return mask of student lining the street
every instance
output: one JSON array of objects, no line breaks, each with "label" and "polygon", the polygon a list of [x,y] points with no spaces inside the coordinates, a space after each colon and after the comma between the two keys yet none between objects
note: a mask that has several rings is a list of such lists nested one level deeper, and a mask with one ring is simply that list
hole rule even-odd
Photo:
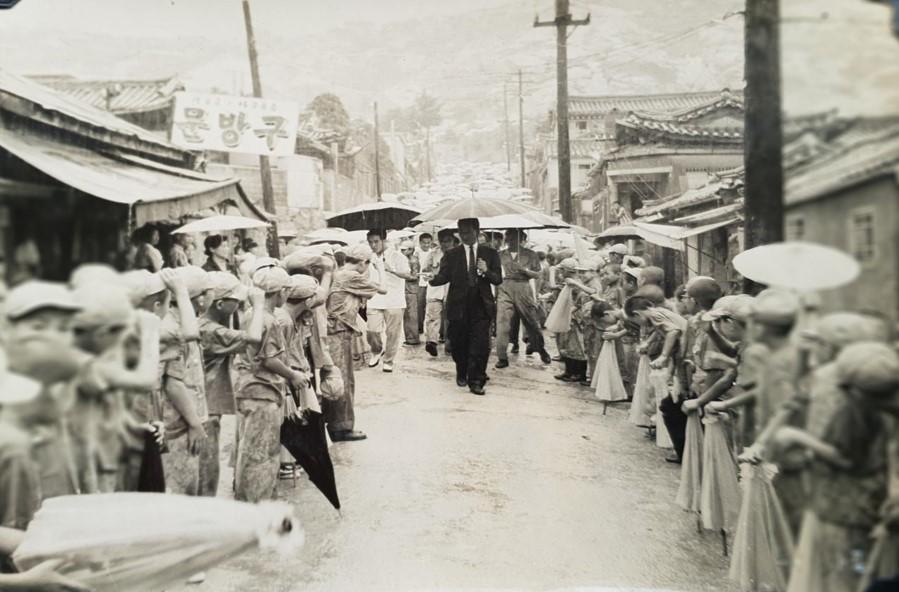
[{"label": "student lining the street", "polygon": [[386,294],[387,288],[372,282],[368,267],[374,254],[367,245],[356,245],[346,250],[346,264],[334,274],[331,289],[327,302],[328,326],[328,347],[330,355],[343,380],[344,390],[341,397],[335,400],[325,399],[321,404],[329,433],[333,441],[358,441],[368,437],[362,432],[355,429],[354,401],[355,397],[355,379],[352,355],[352,344],[355,337],[362,334],[363,327],[358,322],[358,313],[362,304],[377,294]]},{"label": "student lining the street", "polygon": [[[204,363],[205,384],[209,419],[205,428],[207,437],[200,455],[199,495],[216,497],[220,472],[220,436],[222,415],[235,415],[236,404],[232,373],[235,355],[245,351],[249,345],[257,345],[262,341],[265,295],[259,288],[246,289],[235,276],[226,272],[208,272],[211,304],[199,321],[199,327]],[[245,331],[230,328],[230,320],[242,302],[248,302],[252,310]]]}]

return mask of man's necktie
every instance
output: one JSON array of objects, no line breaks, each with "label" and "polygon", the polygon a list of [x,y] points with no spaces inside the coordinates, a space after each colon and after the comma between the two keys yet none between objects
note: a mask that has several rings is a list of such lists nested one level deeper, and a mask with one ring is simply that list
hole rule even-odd
[{"label": "man's necktie", "polygon": [[468,266],[469,286],[473,287],[477,285],[477,266],[475,252],[473,246],[469,246],[470,257]]}]

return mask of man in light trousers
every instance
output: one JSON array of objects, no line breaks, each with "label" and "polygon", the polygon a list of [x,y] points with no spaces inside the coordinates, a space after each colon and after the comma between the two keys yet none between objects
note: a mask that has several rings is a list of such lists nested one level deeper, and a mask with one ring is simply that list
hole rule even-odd
[{"label": "man in light trousers", "polygon": [[371,282],[386,287],[387,293],[377,295],[369,300],[367,307],[367,321],[368,341],[372,352],[368,367],[376,367],[383,360],[383,372],[392,372],[396,356],[403,338],[403,322],[406,305],[405,288],[406,280],[418,278],[412,275],[408,259],[403,254],[392,248],[387,248],[385,241],[386,232],[382,230],[369,230],[367,237],[370,246],[375,255],[369,271]]}]

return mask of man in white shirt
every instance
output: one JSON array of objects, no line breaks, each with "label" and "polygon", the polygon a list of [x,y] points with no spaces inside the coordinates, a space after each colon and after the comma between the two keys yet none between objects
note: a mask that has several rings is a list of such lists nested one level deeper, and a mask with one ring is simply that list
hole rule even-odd
[{"label": "man in white shirt", "polygon": [[[431,234],[427,233],[423,233],[418,237],[419,247],[416,251],[416,255],[419,261],[419,269],[423,273],[431,257],[433,250],[433,238]],[[418,298],[418,330],[419,334],[424,333],[424,325],[426,313],[426,308],[428,284],[427,280],[420,274],[418,282],[419,289]]]},{"label": "man in white shirt", "polygon": [[[447,286],[432,286],[428,285],[426,289],[426,306],[425,323],[426,351],[433,357],[438,356],[438,345],[441,329],[444,322],[444,314]],[[425,264],[421,269],[422,276],[426,283],[435,276],[440,267],[442,256],[454,246],[454,234],[452,230],[444,229],[438,233],[439,248],[432,248]]]},{"label": "man in white shirt", "polygon": [[408,259],[395,249],[385,247],[386,232],[382,230],[370,230],[367,235],[368,243],[375,255],[370,266],[370,276],[373,281],[387,288],[387,293],[374,296],[367,303],[367,328],[369,345],[372,351],[368,367],[375,367],[383,360],[383,372],[392,372],[395,359],[403,337],[403,324],[404,310],[406,306],[405,287],[406,280],[418,279],[412,275]]}]

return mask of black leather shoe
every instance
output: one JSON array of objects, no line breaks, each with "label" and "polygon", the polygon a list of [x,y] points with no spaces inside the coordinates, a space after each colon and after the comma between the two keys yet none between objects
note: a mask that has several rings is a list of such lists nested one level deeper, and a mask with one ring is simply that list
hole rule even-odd
[{"label": "black leather shoe", "polygon": [[485,395],[485,390],[483,385],[475,384],[469,386],[470,393],[481,396]]},{"label": "black leather shoe", "polygon": [[558,375],[555,375],[554,378],[558,380],[564,381],[568,381],[569,378],[570,380],[570,375],[566,374],[562,374]]},{"label": "black leather shoe", "polygon": [[519,343],[518,345],[517,343],[513,345],[511,349],[511,353],[516,354],[518,354],[520,350]]},{"label": "black leather shoe", "polygon": [[365,433],[355,430],[342,430],[344,431],[333,432],[331,435],[331,440],[335,442],[356,441],[364,440],[368,437]]},{"label": "black leather shoe", "polygon": [[529,344],[528,344],[525,351],[526,355],[531,355],[536,352],[535,351],[533,347]]},{"label": "black leather shoe", "polygon": [[676,464],[681,464],[681,459],[675,454],[677,453],[673,453],[665,457],[665,461],[669,463]]},{"label": "black leather shoe", "polygon": [[539,351],[540,358],[543,364],[550,364],[552,363],[552,359],[550,355],[544,350],[540,352]]},{"label": "black leather shoe", "polygon": [[458,377],[456,379],[457,386],[461,387],[465,387],[468,386],[468,382],[466,378]]},{"label": "black leather shoe", "polygon": [[496,362],[495,367],[497,369],[501,369],[506,368],[510,365],[509,364],[508,360],[502,359],[501,359]]},{"label": "black leather shoe", "polygon": [[583,376],[570,376],[561,379],[565,382],[569,382],[572,383],[584,381],[586,378]]},{"label": "black leather shoe", "polygon": [[437,344],[431,342],[427,342],[425,346],[427,353],[434,357],[438,356],[438,351]]}]

